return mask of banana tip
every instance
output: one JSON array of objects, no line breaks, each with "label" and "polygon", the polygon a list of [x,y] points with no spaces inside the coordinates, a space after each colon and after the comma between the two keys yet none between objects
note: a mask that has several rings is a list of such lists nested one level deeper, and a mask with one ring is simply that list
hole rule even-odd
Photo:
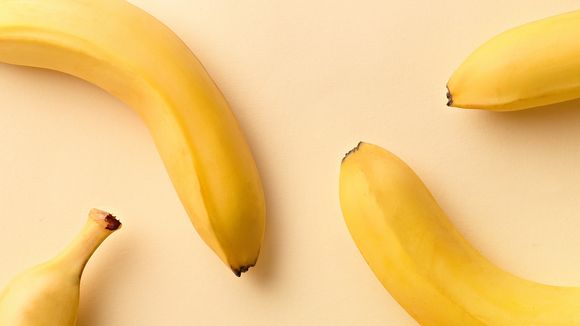
[{"label": "banana tip", "polygon": [[447,84],[446,87],[447,91],[446,96],[447,100],[448,100],[446,105],[450,107],[453,105],[453,98],[448,86]]},{"label": "banana tip", "polygon": [[347,152],[344,157],[343,156],[342,162],[344,162],[348,156],[357,151],[363,143],[361,140],[356,146],[357,147],[355,147]]},{"label": "banana tip", "polygon": [[232,267],[232,270],[237,277],[241,277],[242,274],[246,272],[252,267],[255,265],[248,265],[246,266],[242,266],[238,268],[236,268]]}]

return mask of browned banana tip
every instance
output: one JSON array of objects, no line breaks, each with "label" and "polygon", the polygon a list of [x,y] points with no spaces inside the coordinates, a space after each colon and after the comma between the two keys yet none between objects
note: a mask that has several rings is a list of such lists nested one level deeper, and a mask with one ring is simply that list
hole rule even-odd
[{"label": "browned banana tip", "polygon": [[91,218],[101,225],[106,229],[111,231],[115,231],[119,229],[123,224],[113,215],[105,211],[94,208],[89,211],[89,217]]},{"label": "browned banana tip", "polygon": [[453,105],[453,98],[448,86],[449,85],[446,85],[447,93],[446,91],[446,96],[447,100],[448,100],[446,105],[449,107],[452,107]]},{"label": "browned banana tip", "polygon": [[348,156],[349,156],[353,153],[357,151],[363,143],[362,141],[358,141],[360,142],[352,149],[347,152],[343,158],[341,162],[344,162]]},{"label": "browned banana tip", "polygon": [[237,277],[241,277],[242,274],[246,272],[252,267],[255,265],[248,265],[246,266],[242,266],[238,268],[233,268],[232,266],[232,270]]}]

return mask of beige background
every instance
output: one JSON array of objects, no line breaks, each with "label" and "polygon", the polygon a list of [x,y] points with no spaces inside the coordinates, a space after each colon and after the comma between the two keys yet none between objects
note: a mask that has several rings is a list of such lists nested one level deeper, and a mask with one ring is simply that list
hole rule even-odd
[{"label": "beige background", "polygon": [[73,78],[57,73],[0,65],[0,147],[0,208],[3,213],[0,241],[0,285],[16,273],[55,254],[78,231],[90,206],[110,209],[122,218],[126,227],[104,244],[86,270],[79,326],[174,325],[416,325],[373,277],[351,240],[340,214],[337,192],[339,164],[342,155],[360,140],[376,143],[400,155],[419,173],[464,235],[495,262],[518,275],[550,284],[580,285],[580,168],[580,108],[580,101],[527,112],[499,114],[445,108],[445,84],[452,71],[477,45],[499,32],[524,22],[578,8],[578,1],[474,1],[380,1],[136,0],[132,1],[171,26],[197,54],[229,99],[252,145],[265,183],[269,210],[267,234],[259,265],[241,279],[235,278],[197,237],[178,201],[146,129],[135,113],[101,90]]}]

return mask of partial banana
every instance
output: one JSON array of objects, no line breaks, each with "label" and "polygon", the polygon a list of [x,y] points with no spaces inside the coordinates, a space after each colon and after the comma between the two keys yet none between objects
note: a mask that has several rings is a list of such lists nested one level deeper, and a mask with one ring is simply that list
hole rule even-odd
[{"label": "partial banana", "polygon": [[28,270],[14,278],[0,294],[0,325],[11,326],[72,326],[76,325],[79,296],[79,290],[80,280],[85,266],[94,252],[107,237],[121,227],[121,223],[111,214],[94,209],[89,212],[89,217],[84,227],[71,244],[52,260]]},{"label": "partial banana", "polygon": [[169,29],[152,16],[123,0],[0,0],[0,61],[12,64],[52,69],[82,78],[104,89],[129,105],[140,114],[148,126],[176,190],[193,224],[203,239],[238,276],[256,263],[265,230],[265,200],[259,175],[254,160],[240,128],[226,101],[202,66],[185,44]]},{"label": "partial banana", "polygon": [[389,152],[375,145],[361,143],[346,156],[342,164],[340,174],[340,202],[346,223],[354,240],[365,259],[377,277],[392,295],[421,325],[452,326],[490,325],[495,326],[567,326],[580,325],[580,288],[548,286],[525,280],[501,269],[485,258],[457,231],[421,180],[404,162]]},{"label": "partial banana", "polygon": [[578,36],[580,31],[580,11],[575,11],[534,22],[509,30],[491,39],[470,55],[466,60],[454,73],[448,82],[448,105],[456,107],[503,111],[518,110],[572,100],[580,97],[580,40]]}]

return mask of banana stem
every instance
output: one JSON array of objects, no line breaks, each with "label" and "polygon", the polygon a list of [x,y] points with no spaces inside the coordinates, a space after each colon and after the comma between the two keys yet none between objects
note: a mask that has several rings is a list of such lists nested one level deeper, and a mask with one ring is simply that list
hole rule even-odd
[{"label": "banana stem", "polygon": [[85,225],[81,231],[73,241],[54,259],[54,263],[69,267],[73,271],[81,276],[88,261],[96,250],[107,237],[121,227],[122,223],[112,215],[104,211],[96,209],[92,209],[89,213],[88,219]]}]

